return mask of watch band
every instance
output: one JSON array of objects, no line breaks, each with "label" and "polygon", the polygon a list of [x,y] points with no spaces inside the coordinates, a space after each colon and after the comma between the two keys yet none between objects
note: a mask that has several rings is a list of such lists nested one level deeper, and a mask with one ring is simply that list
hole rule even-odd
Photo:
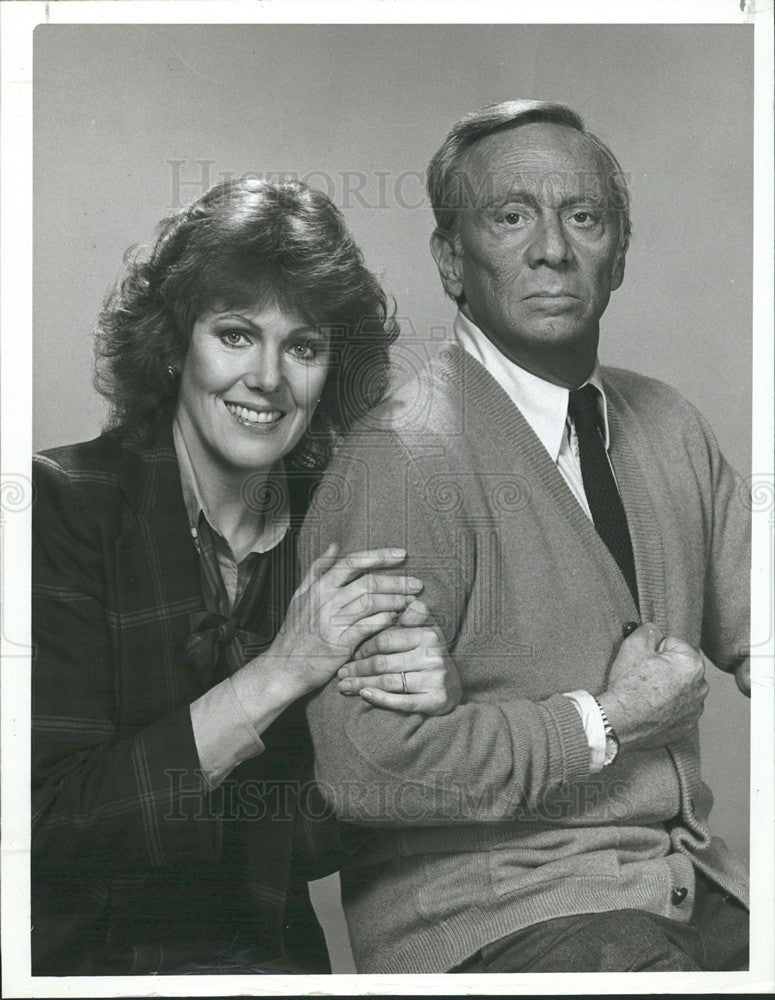
[{"label": "watch band", "polygon": [[620,741],[613,727],[610,722],[604,709],[596,697],[595,700],[602,719],[606,739],[605,758],[603,763],[603,767],[607,767],[614,763],[618,755],[620,747]]}]

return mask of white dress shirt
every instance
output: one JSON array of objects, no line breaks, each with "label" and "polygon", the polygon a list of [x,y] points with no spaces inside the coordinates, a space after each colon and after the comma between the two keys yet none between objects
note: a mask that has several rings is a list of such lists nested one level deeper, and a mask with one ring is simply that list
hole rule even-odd
[{"label": "white dress shirt", "polygon": [[[592,519],[583,484],[576,432],[568,413],[569,389],[551,383],[527,371],[506,357],[467,316],[458,311],[452,328],[457,343],[486,368],[516,405],[545,448],[588,517]],[[605,760],[606,737],[600,708],[592,695],[585,691],[566,692],[579,712],[590,748],[590,769],[593,774],[601,769]],[[597,363],[585,384],[592,384],[597,390],[604,444],[607,453],[609,438],[606,398]]]}]

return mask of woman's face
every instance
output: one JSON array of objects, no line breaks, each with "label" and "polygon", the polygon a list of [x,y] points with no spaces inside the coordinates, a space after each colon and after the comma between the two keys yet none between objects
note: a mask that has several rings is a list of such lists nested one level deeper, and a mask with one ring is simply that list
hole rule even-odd
[{"label": "woman's face", "polygon": [[325,383],[329,365],[328,338],[298,317],[271,305],[254,308],[207,312],[196,320],[183,366],[176,414],[190,447],[225,474],[268,469],[295,446],[307,428]]}]

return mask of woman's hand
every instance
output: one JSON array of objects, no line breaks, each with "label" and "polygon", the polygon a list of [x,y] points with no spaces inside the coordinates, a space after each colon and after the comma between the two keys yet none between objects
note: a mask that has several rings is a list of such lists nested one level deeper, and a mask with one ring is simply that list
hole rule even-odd
[{"label": "woman's hand", "polygon": [[336,670],[351,658],[358,647],[377,632],[395,623],[423,588],[422,582],[412,577],[377,572],[397,567],[407,557],[404,549],[385,549],[356,552],[340,558],[337,545],[331,545],[325,553],[313,563],[291,601],[283,624],[270,648],[259,659],[277,664],[297,697],[316,689],[329,680]]},{"label": "woman's hand", "polygon": [[385,629],[365,642],[352,659],[338,671],[338,686],[341,694],[358,695],[374,706],[404,712],[417,712],[428,715],[444,715],[461,702],[462,691],[458,672],[448,653],[442,633],[435,625],[429,624],[427,610],[421,601],[415,601],[402,617],[403,624]]}]

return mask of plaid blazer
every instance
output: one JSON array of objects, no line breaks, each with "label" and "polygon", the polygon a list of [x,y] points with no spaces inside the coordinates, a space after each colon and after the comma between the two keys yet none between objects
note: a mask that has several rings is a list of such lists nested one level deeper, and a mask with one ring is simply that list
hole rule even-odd
[{"label": "plaid blazer", "polygon": [[[237,768],[221,788],[209,793],[202,782],[188,706],[204,689],[183,655],[191,613],[203,610],[199,581],[199,560],[189,530],[170,430],[149,445],[141,445],[112,432],[86,443],[52,450],[34,459],[33,574],[33,808],[32,827],[33,973],[148,973],[206,958],[227,945],[256,948],[261,954],[325,969],[325,948],[306,893],[306,870],[291,862],[300,789],[304,792],[312,758],[302,706],[291,706],[263,736],[267,751]],[[286,594],[268,609],[275,628],[284,614]]]}]

